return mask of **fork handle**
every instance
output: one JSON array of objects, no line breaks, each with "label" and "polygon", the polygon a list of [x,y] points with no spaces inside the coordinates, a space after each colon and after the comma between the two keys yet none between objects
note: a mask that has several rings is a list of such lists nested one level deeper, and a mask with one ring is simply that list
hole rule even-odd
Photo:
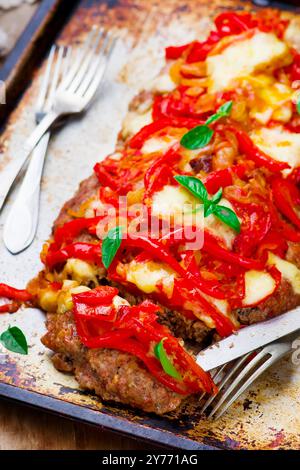
[{"label": "fork handle", "polygon": [[32,243],[37,229],[38,221],[40,194],[40,185],[44,163],[50,136],[50,132],[47,132],[41,139],[32,153],[31,159],[25,174],[23,181],[16,198],[10,210],[4,225],[3,236],[3,240],[6,247],[11,253],[16,254],[22,251]]},{"label": "fork handle", "polygon": [[59,116],[60,114],[52,110],[47,113],[36,127],[28,139],[25,141],[24,146],[25,153],[28,157],[40,140],[42,136],[46,133],[54,122]]}]

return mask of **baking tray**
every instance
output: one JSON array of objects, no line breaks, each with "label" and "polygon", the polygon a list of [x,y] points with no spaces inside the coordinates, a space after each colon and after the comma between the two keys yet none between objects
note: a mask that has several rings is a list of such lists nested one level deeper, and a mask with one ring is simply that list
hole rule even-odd
[{"label": "baking tray", "polygon": [[[115,31],[120,39],[110,64],[105,83],[96,101],[86,115],[71,122],[52,137],[44,172],[39,228],[36,239],[30,248],[18,256],[12,256],[0,245],[0,280],[21,287],[40,270],[39,253],[43,242],[49,235],[52,223],[64,201],[71,197],[79,181],[88,176],[94,163],[99,161],[114,149],[116,138],[130,100],[141,89],[149,85],[164,63],[164,47],[171,44],[178,44],[198,38],[204,38],[216,13],[229,8],[252,8],[251,2],[239,0],[191,0],[187,1],[167,0],[119,0],[101,1],[81,0],[59,35],[58,41],[63,44],[75,43],[83,39],[94,23]],[[0,395],[74,419],[170,447],[182,449],[300,449],[300,373],[292,363],[286,360],[275,366],[259,380],[234,404],[226,415],[215,423],[200,416],[197,401],[189,402],[182,410],[160,417],[140,412],[121,405],[102,403],[99,397],[80,390],[74,378],[55,370],[50,360],[50,353],[42,345],[39,339],[45,330],[43,313],[36,309],[24,309],[13,315],[5,315],[0,317],[0,332],[10,325],[17,325],[22,328],[29,340],[30,347],[28,356],[19,356],[0,348]],[[33,82],[29,84],[21,100],[8,119],[0,141],[2,152],[0,164],[3,168],[10,159],[20,157],[24,140],[34,126],[34,104],[38,91],[38,80],[41,70],[37,70]],[[0,232],[14,194],[12,193],[0,220]]]}]

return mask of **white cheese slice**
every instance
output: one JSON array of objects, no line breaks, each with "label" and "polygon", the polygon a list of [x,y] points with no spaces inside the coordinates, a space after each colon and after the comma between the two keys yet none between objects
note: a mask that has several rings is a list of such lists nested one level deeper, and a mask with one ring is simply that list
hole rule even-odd
[{"label": "white cheese slice", "polygon": [[175,273],[167,266],[162,263],[158,262],[151,261],[145,262],[137,262],[133,260],[125,266],[126,280],[134,284],[142,291],[148,294],[155,292],[159,292],[157,285],[158,283],[162,283],[163,289],[167,296],[171,297],[173,290]]},{"label": "white cheese slice", "polygon": [[271,128],[261,128],[251,133],[251,137],[255,144],[264,152],[272,158],[278,161],[288,163],[293,168],[300,166],[300,134],[290,132],[282,128],[282,126]]},{"label": "white cheese slice", "polygon": [[295,293],[300,295],[300,271],[297,266],[292,263],[285,260],[270,252],[269,253],[268,260],[268,264],[273,265],[279,270],[284,278],[289,281],[292,286]]},{"label": "white cheese slice", "polygon": [[250,270],[245,273],[245,296],[243,300],[243,305],[248,306],[255,305],[273,293],[276,287],[276,283],[273,277],[268,273],[264,271]]},{"label": "white cheese slice", "polygon": [[123,138],[126,138],[130,136],[134,135],[138,132],[145,126],[151,123],[152,121],[152,112],[150,109],[148,112],[141,114],[137,112],[131,112],[133,111],[128,112],[123,122],[122,129],[122,134]]},{"label": "white cheese slice", "polygon": [[207,57],[207,70],[210,81],[209,92],[214,93],[227,88],[233,85],[235,80],[242,77],[267,68],[274,68],[289,63],[290,59],[288,46],[273,33],[256,32],[251,38],[243,40],[238,40],[219,54]]}]

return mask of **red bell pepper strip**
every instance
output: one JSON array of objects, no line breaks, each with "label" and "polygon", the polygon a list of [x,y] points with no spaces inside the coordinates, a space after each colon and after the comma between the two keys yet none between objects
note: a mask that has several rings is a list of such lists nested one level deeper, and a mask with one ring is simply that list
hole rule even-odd
[{"label": "red bell pepper strip", "polygon": [[188,63],[192,63],[205,61],[208,55],[215,46],[219,41],[222,37],[216,32],[212,32],[206,41],[200,42],[196,41],[193,43],[191,48],[187,56],[186,61]]},{"label": "red bell pepper strip", "polygon": [[273,225],[281,234],[283,238],[289,241],[296,242],[300,242],[300,234],[299,230],[295,230],[292,226],[292,225],[283,220],[280,216],[278,212],[273,204],[270,204],[270,208],[271,212]]},{"label": "red bell pepper strip", "polygon": [[76,294],[76,301],[92,307],[100,304],[103,305],[110,305],[113,299],[118,293],[118,289],[114,287],[108,286],[99,286],[89,291]]},{"label": "red bell pepper strip", "polygon": [[151,197],[154,192],[157,191],[167,183],[170,176],[171,178],[173,174],[172,172],[173,166],[179,159],[180,161],[181,156],[178,152],[179,145],[177,143],[163,155],[157,158],[148,169],[145,174],[144,179],[145,192],[144,197],[144,201]]},{"label": "red bell pepper strip", "polygon": [[290,69],[291,77],[291,81],[294,82],[300,80],[300,54],[296,54],[294,58],[293,63],[291,66],[291,71]]},{"label": "red bell pepper strip", "polygon": [[235,35],[256,27],[257,23],[251,14],[247,13],[225,12],[218,15],[215,19],[215,24],[219,33],[223,35]]},{"label": "red bell pepper strip", "polygon": [[274,178],[272,182],[272,193],[274,202],[277,207],[282,214],[292,223],[300,230],[300,218],[295,208],[295,204],[299,203],[300,193],[299,189],[291,182],[283,178]]},{"label": "red bell pepper strip", "polygon": [[270,251],[274,253],[283,258],[285,255],[288,248],[288,244],[280,232],[276,231],[270,231],[259,244],[256,257],[260,259],[264,262],[266,262],[268,258],[268,252]]},{"label": "red bell pepper strip", "polygon": [[20,290],[12,287],[6,284],[0,283],[0,297],[7,298],[14,301],[13,302],[0,306],[0,313],[14,313],[20,307],[21,303],[26,302],[32,300],[32,295],[26,290]]},{"label": "red bell pepper strip", "polygon": [[129,147],[137,149],[141,149],[146,140],[150,138],[154,134],[159,131],[167,127],[182,128],[186,128],[190,129],[199,125],[203,123],[199,121],[201,120],[186,118],[162,118],[150,124],[145,126],[134,136],[132,138],[129,143]]},{"label": "red bell pepper strip", "polygon": [[73,241],[75,237],[77,237],[83,230],[92,228],[96,226],[103,217],[94,217],[92,218],[80,218],[72,220],[66,223],[62,226],[57,228],[54,234],[54,240],[58,245],[62,245],[64,243],[69,243]]},{"label": "red bell pepper strip", "polygon": [[234,201],[233,205],[238,217],[242,218],[241,231],[236,237],[234,241],[234,251],[245,257],[253,257],[258,244],[267,234],[270,230],[272,225],[272,216],[270,212],[261,203],[261,205],[249,202],[249,203]]},{"label": "red bell pepper strip", "polygon": [[179,59],[182,55],[191,45],[191,43],[186,44],[181,46],[170,46],[165,49],[165,55],[167,60],[175,60]]},{"label": "red bell pepper strip", "polygon": [[89,261],[98,264],[102,264],[101,259],[101,249],[100,244],[78,243],[80,242],[70,244],[61,249],[57,249],[57,245],[55,243],[50,246],[47,254],[44,260],[42,260],[49,269],[53,269],[56,265],[61,264],[68,260],[70,258],[77,258],[85,261]]},{"label": "red bell pepper strip", "polygon": [[207,300],[201,295],[198,289],[194,287],[188,279],[175,279],[174,287],[182,296],[185,300],[194,304],[194,305],[198,305],[199,310],[204,312],[214,321],[216,329],[218,333],[221,337],[226,337],[233,333],[236,329],[235,325],[231,321],[230,319],[222,314]]},{"label": "red bell pepper strip", "polygon": [[216,240],[212,235],[205,231],[203,250],[207,252],[214,257],[242,267],[245,269],[263,269],[264,266],[262,262],[249,258],[243,257],[220,246]]},{"label": "red bell pepper strip", "polygon": [[273,159],[258,148],[252,141],[248,134],[244,131],[237,128],[233,126],[226,126],[226,130],[227,129],[234,133],[237,139],[239,146],[240,151],[245,154],[247,158],[254,161],[257,166],[264,166],[272,172],[277,173],[282,171],[291,167],[285,162],[279,162]]},{"label": "red bell pepper strip", "polygon": [[238,178],[243,179],[248,169],[248,164],[238,164],[228,168],[214,171],[208,174],[203,181],[206,187],[207,191],[211,194],[216,193],[220,187],[224,188],[233,184],[233,177],[235,174]]},{"label": "red bell pepper strip", "polygon": [[203,182],[208,192],[208,193],[213,194],[217,192],[219,188],[229,186],[233,184],[232,170],[231,168],[225,169],[223,169],[212,172],[203,180]]}]

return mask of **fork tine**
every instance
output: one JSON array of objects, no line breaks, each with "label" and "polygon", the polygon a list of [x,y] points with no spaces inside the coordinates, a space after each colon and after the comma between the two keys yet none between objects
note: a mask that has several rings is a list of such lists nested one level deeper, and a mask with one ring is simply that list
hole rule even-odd
[{"label": "fork tine", "polygon": [[50,89],[48,94],[48,98],[46,102],[44,112],[48,112],[49,111],[51,107],[53,102],[54,94],[56,90],[59,79],[61,68],[63,58],[64,50],[64,46],[59,46],[58,49],[57,57],[56,62],[54,69],[53,76],[51,83]]},{"label": "fork tine", "polygon": [[[102,28],[101,28],[95,38],[89,52],[84,59],[76,75],[73,80],[70,84],[68,88],[68,92],[75,92],[80,85],[85,76],[89,69],[92,65],[95,58],[97,57],[96,54],[97,49],[104,34],[104,38],[103,45],[106,41],[106,34]],[[100,54],[102,52],[102,45]]]},{"label": "fork tine", "polygon": [[101,48],[98,53],[93,63],[91,64],[87,73],[80,85],[80,86],[77,90],[78,93],[82,96],[83,96],[89,86],[94,78],[96,73],[99,68],[104,66],[104,62],[106,59],[105,53],[107,45],[109,41],[110,37],[109,33],[107,33],[104,38]]},{"label": "fork tine", "polygon": [[43,74],[41,87],[39,95],[37,100],[36,107],[38,110],[42,109],[46,100],[47,91],[50,78],[51,71],[54,58],[56,49],[56,47],[54,44],[51,48],[48,58],[45,73]]},{"label": "fork tine", "polygon": [[65,50],[65,54],[63,64],[63,68],[62,73],[61,80],[64,80],[65,79],[70,68],[71,59],[73,50],[72,47],[73,46],[66,46]]},{"label": "fork tine", "polygon": [[109,60],[112,54],[114,49],[117,42],[117,38],[114,38],[111,43],[105,57],[104,62],[99,64],[94,77],[91,82],[87,87],[83,94],[84,99],[86,102],[90,102],[95,94],[101,82],[105,75],[109,62]]},{"label": "fork tine", "polygon": [[61,84],[61,89],[66,89],[70,84],[73,80],[77,73],[80,67],[82,62],[86,56],[87,53],[89,49],[91,43],[97,31],[97,29],[96,28],[92,28],[83,44],[82,45],[77,51],[77,56],[74,62],[67,75],[64,79]]},{"label": "fork tine", "polygon": [[219,400],[214,407],[209,416],[210,417],[212,417],[215,413],[231,394],[235,389],[241,382],[245,376],[247,376],[256,364],[258,364],[268,353],[267,348],[264,348],[263,350],[252,359],[240,373],[233,381],[230,385],[221,396]]},{"label": "fork tine", "polygon": [[[217,385],[219,390],[217,395],[213,396],[210,396],[206,402],[205,403],[200,412],[204,412],[213,401],[215,401],[220,394],[221,391],[231,378],[245,362],[249,357],[252,353],[253,352],[251,352],[244,356],[243,356],[234,363],[232,368],[231,369],[221,380]],[[220,369],[214,378],[215,383],[221,374],[226,368],[228,364],[224,364]]]},{"label": "fork tine", "polygon": [[254,372],[247,380],[237,391],[226,403],[220,411],[216,415],[216,411],[220,408],[221,405],[215,407],[210,414],[209,417],[214,416],[216,420],[223,415],[231,405],[259,376],[279,359],[281,357],[275,356],[271,356],[257,369]]}]

